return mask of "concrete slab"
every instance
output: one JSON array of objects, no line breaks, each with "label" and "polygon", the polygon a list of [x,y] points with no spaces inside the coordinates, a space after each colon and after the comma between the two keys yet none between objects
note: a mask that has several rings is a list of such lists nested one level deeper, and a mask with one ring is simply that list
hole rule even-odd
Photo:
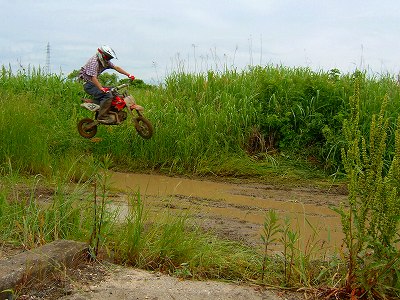
[{"label": "concrete slab", "polygon": [[8,299],[10,293],[1,292],[12,289],[14,290],[16,286],[25,282],[34,277],[39,278],[44,278],[50,272],[58,270],[62,270],[67,267],[72,267],[77,265],[87,257],[88,249],[88,245],[81,242],[66,240],[58,240],[34,249],[30,251],[26,251],[9,258],[0,260],[0,300]]},{"label": "concrete slab", "polygon": [[296,299],[294,298],[282,298],[273,292],[265,289],[261,287],[213,281],[201,281],[183,280],[175,277],[128,267],[114,266],[114,268],[110,269],[110,273],[106,280],[100,282],[87,288],[77,290],[70,295],[62,296],[59,300],[144,300],[230,300],[273,300]]}]

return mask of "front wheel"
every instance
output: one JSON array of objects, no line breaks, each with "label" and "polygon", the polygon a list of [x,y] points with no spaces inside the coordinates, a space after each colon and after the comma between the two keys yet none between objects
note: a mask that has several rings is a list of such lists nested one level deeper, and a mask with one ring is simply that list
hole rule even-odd
[{"label": "front wheel", "polygon": [[138,133],[142,138],[147,139],[151,138],[153,134],[153,127],[150,121],[145,118],[146,117],[140,116],[136,118],[134,118],[134,122],[135,128]]},{"label": "front wheel", "polygon": [[93,127],[92,123],[94,122],[92,119],[88,118],[83,118],[85,119],[80,120],[77,125],[79,134],[83,137],[87,138],[91,138],[95,136],[97,132],[97,125],[94,125]]}]

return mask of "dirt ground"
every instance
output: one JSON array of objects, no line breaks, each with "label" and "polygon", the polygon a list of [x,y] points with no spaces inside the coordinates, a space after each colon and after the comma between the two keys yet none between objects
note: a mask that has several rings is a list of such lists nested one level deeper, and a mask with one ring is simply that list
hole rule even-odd
[{"label": "dirt ground", "polygon": [[[346,200],[346,189],[342,186],[328,186],[324,188],[275,186],[251,182],[232,183],[175,178],[157,175],[129,174],[117,173],[113,175],[113,202],[124,217],[125,198],[135,191],[140,191],[146,209],[156,214],[167,210],[179,212],[187,211],[194,222],[198,223],[203,229],[212,231],[220,237],[243,242],[256,248],[261,246],[261,234],[266,212],[272,208],[281,214],[287,214],[302,222],[306,219],[320,229],[321,234],[320,239],[325,240],[327,234],[340,242],[340,220],[328,206],[335,206]],[[95,299],[211,299],[255,299],[286,300],[305,299],[304,292],[270,290],[255,286],[209,281],[185,281],[162,274],[118,266],[108,263],[95,262],[85,264],[75,270],[67,270],[61,274],[57,274],[47,282],[32,283],[19,292],[19,299],[55,299],[72,300]],[[311,295],[307,293],[307,298],[311,300]]]}]

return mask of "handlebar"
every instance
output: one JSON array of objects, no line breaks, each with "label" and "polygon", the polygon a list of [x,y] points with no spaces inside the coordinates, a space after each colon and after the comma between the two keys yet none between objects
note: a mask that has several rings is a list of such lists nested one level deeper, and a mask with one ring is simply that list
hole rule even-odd
[{"label": "handlebar", "polygon": [[122,88],[129,86],[129,84],[125,84],[127,83],[123,84],[122,84],[118,86],[111,88],[110,91],[113,92]]}]

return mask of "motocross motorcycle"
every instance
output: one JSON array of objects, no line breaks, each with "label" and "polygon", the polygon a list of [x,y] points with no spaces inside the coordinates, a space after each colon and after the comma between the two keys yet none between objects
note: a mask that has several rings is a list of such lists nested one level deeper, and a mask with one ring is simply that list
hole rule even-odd
[{"label": "motocross motorcycle", "polygon": [[[153,127],[150,121],[143,116],[143,107],[137,104],[133,96],[128,94],[126,89],[122,90],[124,88],[128,86],[128,84],[122,84],[109,90],[113,97],[111,108],[109,111],[110,118],[112,118],[111,122],[104,123],[97,119],[100,107],[100,105],[96,104],[90,99],[83,98],[81,106],[82,107],[94,113],[94,119],[89,118],[85,118],[79,121],[77,126],[79,134],[83,137],[87,138],[91,138],[95,136],[97,132],[97,127],[101,125],[118,125],[127,119],[128,112],[132,117],[136,131],[142,138],[147,139],[151,138],[153,134]],[[137,116],[133,113],[136,112]]]}]

